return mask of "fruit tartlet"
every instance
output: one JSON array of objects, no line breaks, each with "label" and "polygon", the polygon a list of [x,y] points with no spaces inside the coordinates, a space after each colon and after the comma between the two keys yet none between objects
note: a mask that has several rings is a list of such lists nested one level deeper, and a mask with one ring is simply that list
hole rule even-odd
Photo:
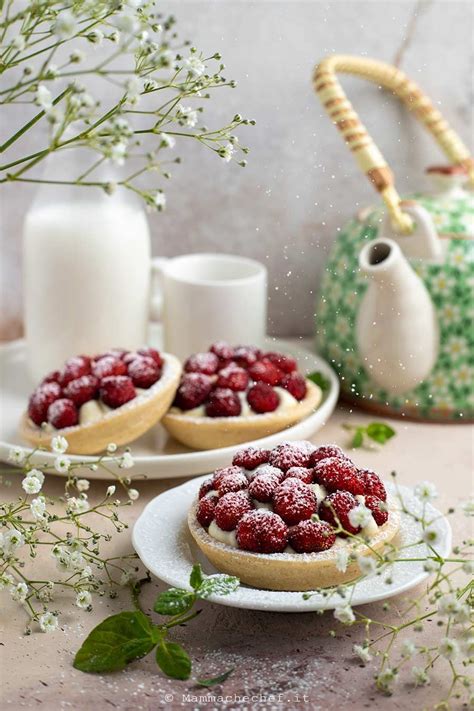
[{"label": "fruit tartlet", "polygon": [[58,431],[68,439],[70,452],[78,454],[93,454],[103,451],[111,441],[118,445],[127,444],[141,435],[161,419],[173,400],[181,373],[181,365],[175,356],[147,347],[132,352],[121,349],[116,349],[94,357],[82,355],[67,359],[61,371],[55,371],[46,376],[30,397],[27,412],[23,415],[20,426],[21,434],[26,441],[35,446],[48,446],[52,435]]},{"label": "fruit tartlet", "polygon": [[358,468],[336,445],[315,446],[308,442],[282,443],[271,451],[249,447],[236,453],[231,466],[219,469],[201,485],[198,498],[191,508],[188,517],[189,529],[197,544],[212,564],[220,571],[237,576],[244,583],[257,588],[290,591],[304,591],[333,586],[355,579],[360,575],[357,556],[373,555],[394,538],[399,528],[400,520],[399,511],[388,497],[383,482],[373,471]]},{"label": "fruit tartlet", "polygon": [[273,352],[265,352],[253,346],[232,347],[223,342],[213,344],[208,352],[194,354],[185,361],[183,373],[172,408],[163,420],[163,425],[175,439],[194,449],[213,449],[239,444],[266,436],[282,430],[305,418],[318,407],[322,398],[322,390],[298,371],[296,360],[291,356]]}]

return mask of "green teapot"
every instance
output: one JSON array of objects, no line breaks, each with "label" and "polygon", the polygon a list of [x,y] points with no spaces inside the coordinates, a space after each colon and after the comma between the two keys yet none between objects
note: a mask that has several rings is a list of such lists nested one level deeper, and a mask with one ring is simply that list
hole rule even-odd
[{"label": "green teapot", "polygon": [[[339,373],[342,395],[345,400],[381,415],[433,421],[472,421],[474,417],[474,300],[474,197],[471,189],[474,184],[474,162],[465,146],[420,88],[396,67],[367,58],[333,55],[323,60],[315,69],[314,89],[362,170],[382,197],[382,204],[361,210],[340,232],[328,260],[316,309],[316,347]],[[390,169],[348,100],[336,76],[337,72],[358,75],[388,89],[407,106],[432,134],[449,160],[449,166],[433,166],[427,170],[434,186],[430,194],[415,194],[404,200],[398,195]]]}]

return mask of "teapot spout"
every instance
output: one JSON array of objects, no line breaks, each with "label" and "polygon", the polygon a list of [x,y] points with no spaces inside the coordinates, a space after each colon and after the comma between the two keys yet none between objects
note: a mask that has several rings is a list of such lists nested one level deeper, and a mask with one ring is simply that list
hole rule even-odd
[{"label": "teapot spout", "polygon": [[377,384],[391,394],[402,394],[419,385],[430,373],[436,361],[439,348],[439,331],[435,311],[428,291],[406,259],[397,243],[389,239],[382,238],[373,241],[364,246],[359,256],[359,266],[370,282],[357,315],[356,328],[357,344],[367,372]]}]

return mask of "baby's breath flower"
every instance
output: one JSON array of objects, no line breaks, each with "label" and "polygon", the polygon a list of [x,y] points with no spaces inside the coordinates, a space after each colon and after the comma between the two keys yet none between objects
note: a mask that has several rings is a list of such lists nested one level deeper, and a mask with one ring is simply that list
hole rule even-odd
[{"label": "baby's breath flower", "polygon": [[133,467],[134,465],[134,460],[130,452],[124,452],[124,453],[120,459],[119,464],[120,468],[125,469],[129,469]]},{"label": "baby's breath flower", "polygon": [[23,51],[25,47],[25,40],[23,36],[21,35],[17,35],[12,41],[12,47],[17,50],[19,51]]},{"label": "baby's breath flower", "polygon": [[205,72],[206,68],[204,63],[200,59],[194,55],[192,55],[183,61],[184,66],[192,76],[197,77],[202,76]]},{"label": "baby's breath flower", "polygon": [[129,488],[127,493],[130,500],[134,501],[138,499],[139,497],[139,491],[133,488]]},{"label": "baby's breath flower", "polygon": [[66,438],[59,435],[52,438],[51,443],[51,449],[54,453],[59,454],[63,454],[67,451],[69,444]]},{"label": "baby's breath flower", "polygon": [[0,590],[2,590],[14,583],[14,579],[10,574],[6,573],[2,573],[1,575],[0,573]]},{"label": "baby's breath flower", "polygon": [[414,682],[416,686],[422,685],[426,685],[430,683],[429,677],[425,670],[421,667],[413,666],[411,672]]},{"label": "baby's breath flower", "polygon": [[41,490],[41,483],[39,479],[33,476],[26,476],[22,481],[22,487],[25,492],[29,495],[36,494]]},{"label": "baby's breath flower", "polygon": [[58,16],[52,27],[52,31],[61,39],[69,39],[76,33],[77,27],[77,21],[73,14],[67,9],[63,9],[58,15]]},{"label": "baby's breath flower", "polygon": [[94,29],[89,32],[86,37],[87,37],[88,41],[94,44],[100,45],[104,39],[104,35],[102,31],[97,29]]},{"label": "baby's breath flower", "polygon": [[474,575],[474,560],[469,560],[462,564],[462,571],[468,575]]},{"label": "baby's breath flower", "polygon": [[369,647],[355,644],[353,646],[353,652],[364,664],[370,661],[372,658]]},{"label": "baby's breath flower", "polygon": [[87,609],[91,606],[92,600],[92,596],[90,592],[85,590],[77,592],[76,599],[76,606],[82,609]]},{"label": "baby's breath flower", "polygon": [[459,645],[457,641],[451,638],[445,637],[441,642],[439,646],[439,652],[445,659],[451,660],[456,657],[459,653]]},{"label": "baby's breath flower", "polygon": [[19,602],[24,602],[28,594],[28,585],[24,582],[20,582],[10,587],[10,593],[13,600]]},{"label": "baby's breath flower", "polygon": [[395,669],[388,667],[377,675],[376,680],[377,685],[382,691],[389,692],[391,689],[391,687],[396,680],[398,673]]},{"label": "baby's breath flower", "polygon": [[46,506],[45,497],[41,496],[36,498],[31,501],[30,507],[30,511],[32,515],[35,520],[40,521],[44,520],[46,512]]},{"label": "baby's breath flower", "polygon": [[442,596],[439,602],[438,609],[438,614],[442,617],[448,617],[456,613],[459,609],[459,603],[455,594],[451,593]]},{"label": "baby's breath flower", "polygon": [[116,488],[114,485],[112,485],[108,487],[106,493],[106,497],[108,498],[114,495]]},{"label": "baby's breath flower", "polygon": [[369,555],[360,555],[357,559],[358,566],[362,574],[367,576],[373,574],[376,569],[376,563],[374,559]]},{"label": "baby's breath flower", "polygon": [[85,56],[86,56],[84,52],[78,49],[72,51],[69,57],[69,61],[72,63],[80,63],[85,60]]},{"label": "baby's breath flower", "polygon": [[427,572],[431,573],[436,571],[438,570],[440,566],[439,562],[431,558],[429,558],[424,561],[423,565],[423,569]]},{"label": "baby's breath flower", "polygon": [[52,94],[46,86],[40,84],[37,89],[35,97],[35,103],[43,109],[46,110],[50,109],[52,106]]},{"label": "baby's breath flower", "polygon": [[112,454],[116,452],[117,450],[117,445],[114,443],[109,443],[107,446],[107,453]]},{"label": "baby's breath flower", "polygon": [[336,555],[336,567],[338,571],[344,573],[347,569],[349,558],[349,553],[346,548],[341,548]]},{"label": "baby's breath flower", "polygon": [[406,658],[407,659],[411,658],[416,652],[416,647],[414,643],[410,640],[405,640],[402,646],[401,653],[402,657]]},{"label": "baby's breath flower", "polygon": [[59,455],[54,461],[54,466],[55,470],[59,473],[66,473],[69,469],[71,464],[71,460],[67,456]]},{"label": "baby's breath flower", "polygon": [[19,447],[14,447],[9,450],[8,461],[13,463],[17,465],[21,465],[24,461],[26,457],[26,452],[23,448]]},{"label": "baby's breath flower", "polygon": [[439,540],[439,532],[432,527],[427,527],[423,532],[422,539],[426,544],[435,545]]},{"label": "baby's breath flower", "polygon": [[56,630],[58,626],[58,620],[57,616],[50,612],[46,612],[40,616],[38,620],[41,630],[48,633]]},{"label": "baby's breath flower", "polygon": [[428,481],[423,481],[416,485],[414,489],[415,496],[424,502],[430,502],[438,497],[438,493],[436,488],[434,484]]},{"label": "baby's breath flower", "polygon": [[185,107],[179,104],[177,108],[176,118],[178,119],[179,123],[188,127],[192,127],[196,126],[198,119],[197,111],[194,110],[190,107]]},{"label": "baby's breath flower", "polygon": [[462,504],[462,509],[465,515],[469,517],[470,517],[474,516],[474,497],[467,501]]},{"label": "baby's breath flower", "polygon": [[334,617],[342,623],[348,625],[352,624],[355,620],[355,616],[351,607],[348,603],[335,608],[334,613]]},{"label": "baby's breath flower", "polygon": [[166,133],[163,132],[159,134],[160,141],[160,145],[163,147],[173,148],[175,146],[176,142],[175,138]]},{"label": "baby's breath flower", "polygon": [[24,537],[22,532],[13,527],[5,532],[0,540],[0,544],[2,549],[7,555],[13,553],[22,546],[24,545],[25,541]]},{"label": "baby's breath flower", "polygon": [[122,165],[125,163],[125,159],[127,152],[127,145],[124,141],[120,141],[111,145],[108,151],[108,155],[113,162],[118,165]]},{"label": "baby's breath flower", "polygon": [[82,494],[82,496],[78,498],[74,497],[70,497],[67,502],[67,509],[69,513],[76,514],[81,514],[86,512],[89,508],[89,504],[85,494]]},{"label": "baby's breath flower", "polygon": [[363,528],[369,524],[372,519],[372,514],[370,510],[362,504],[360,504],[349,511],[349,515],[348,515],[350,524],[355,528],[359,527]]},{"label": "baby's breath flower", "polygon": [[234,153],[235,149],[232,143],[227,143],[226,146],[220,148],[218,151],[219,156],[223,159],[223,161],[227,163],[231,161],[233,153]]},{"label": "baby's breath flower", "polygon": [[90,481],[86,479],[78,479],[76,482],[76,489],[80,492],[85,492],[89,490],[90,486]]}]

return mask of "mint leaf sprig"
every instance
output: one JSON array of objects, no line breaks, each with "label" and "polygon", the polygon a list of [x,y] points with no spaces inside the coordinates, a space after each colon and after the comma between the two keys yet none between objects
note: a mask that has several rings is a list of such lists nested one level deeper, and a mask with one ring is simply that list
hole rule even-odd
[{"label": "mint leaf sprig", "polygon": [[353,432],[353,435],[351,443],[352,448],[359,448],[363,446],[369,449],[374,448],[373,442],[379,445],[383,445],[390,439],[396,435],[396,431],[387,424],[379,422],[371,422],[367,426],[359,425],[353,425],[346,423],[342,425],[344,429]]},{"label": "mint leaf sprig", "polygon": [[[192,662],[186,650],[179,644],[169,640],[168,635],[171,628],[185,624],[198,615],[201,611],[192,609],[198,600],[207,598],[213,594],[228,595],[239,587],[239,580],[235,577],[222,574],[207,576],[203,574],[200,564],[193,567],[190,577],[191,590],[180,588],[170,588],[159,595],[154,604],[154,612],[170,618],[166,621],[156,625],[139,607],[136,593],[133,598],[138,609],[131,611],[127,611],[108,617],[92,630],[76,654],[73,664],[75,668],[88,673],[105,673],[121,670],[132,661],[142,658],[155,649],[156,664],[166,676],[185,681],[191,676]],[[234,670],[230,669],[214,678],[196,680],[197,685],[210,687],[224,682]]]},{"label": "mint leaf sprig", "polygon": [[330,387],[330,381],[319,371],[314,371],[306,376],[307,380],[308,379],[320,387],[323,392],[327,391]]}]

